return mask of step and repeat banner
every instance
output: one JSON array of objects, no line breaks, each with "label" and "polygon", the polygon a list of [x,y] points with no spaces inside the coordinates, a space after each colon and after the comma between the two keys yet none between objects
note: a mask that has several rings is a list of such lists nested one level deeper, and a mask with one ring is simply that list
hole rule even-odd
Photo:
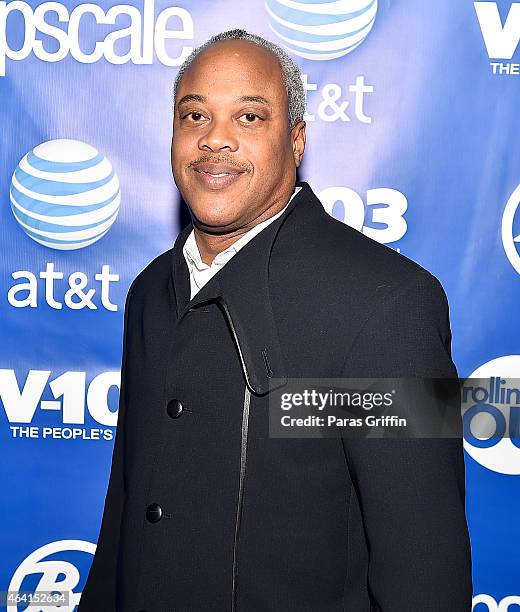
[{"label": "step and repeat banner", "polygon": [[[241,27],[285,46],[301,68],[307,93],[307,150],[299,178],[308,181],[330,215],[422,264],[441,280],[449,298],[453,336],[453,356],[461,376],[483,377],[491,382],[468,417],[495,419],[495,434],[488,439],[474,438],[466,421],[467,512],[474,559],[474,611],[505,612],[520,607],[520,399],[513,392],[501,409],[510,415],[506,427],[492,407],[501,402],[489,392],[496,377],[520,377],[520,212],[520,1],[306,0],[142,0],[64,1],[13,0],[0,3],[0,285],[1,315],[0,374],[0,425],[2,501],[0,591],[69,589],[72,593],[70,611],[76,608],[94,555],[108,479],[117,417],[124,301],[130,282],[155,256],[169,249],[187,220],[170,173],[172,85],[177,69],[192,49],[217,32]],[[5,602],[8,611],[26,610],[28,603]]]}]

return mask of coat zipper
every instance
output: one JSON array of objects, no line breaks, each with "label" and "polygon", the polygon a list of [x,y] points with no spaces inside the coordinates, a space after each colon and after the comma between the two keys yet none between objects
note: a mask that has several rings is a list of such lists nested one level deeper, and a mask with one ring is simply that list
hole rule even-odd
[{"label": "coat zipper", "polygon": [[240,470],[238,496],[235,526],[233,552],[232,583],[232,612],[236,612],[237,608],[237,597],[238,549],[243,499],[243,492],[246,467],[248,431],[249,416],[250,400],[251,394],[246,384],[245,388],[242,417],[241,434],[240,465]]},{"label": "coat zipper", "polygon": [[240,466],[239,484],[235,524],[233,548],[232,581],[232,593],[231,612],[237,612],[237,589],[238,567],[238,551],[243,500],[243,492],[246,467],[248,432],[251,391],[248,386],[249,382],[248,372],[236,330],[227,304],[222,296],[218,296],[214,299],[221,308],[228,323],[239,355],[241,365],[246,382],[244,392],[244,396],[242,416],[241,433]]}]

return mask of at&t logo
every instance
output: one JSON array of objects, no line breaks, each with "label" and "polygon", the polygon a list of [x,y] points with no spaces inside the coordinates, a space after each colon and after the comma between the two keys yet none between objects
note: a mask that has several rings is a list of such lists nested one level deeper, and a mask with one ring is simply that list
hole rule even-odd
[{"label": "at&t logo", "polygon": [[303,58],[313,60],[333,60],[349,53],[362,43],[372,28],[377,12],[377,0],[338,0],[331,2],[327,0],[316,0],[312,2],[296,0],[266,0],[265,4],[269,19],[270,27],[286,48],[292,53]]},{"label": "at&t logo", "polygon": [[22,158],[14,172],[10,192],[11,207],[15,218],[25,233],[38,243],[50,248],[62,250],[73,250],[89,246],[104,236],[116,220],[121,200],[119,180],[109,160],[97,151],[93,146],[77,140],[60,139],[46,142],[39,145]]}]

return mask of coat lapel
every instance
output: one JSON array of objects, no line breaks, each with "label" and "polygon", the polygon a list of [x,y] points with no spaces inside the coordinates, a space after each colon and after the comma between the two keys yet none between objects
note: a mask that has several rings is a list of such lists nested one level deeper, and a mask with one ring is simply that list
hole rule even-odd
[{"label": "coat lapel", "polygon": [[294,197],[284,213],[240,249],[208,282],[190,301],[190,284],[188,268],[182,252],[183,246],[192,228],[191,224],[184,228],[175,241],[173,252],[173,280],[177,309],[177,320],[182,319],[188,312],[212,301],[218,304],[227,320],[236,345],[247,385],[252,392],[258,395],[266,394],[271,389],[284,385],[286,381],[286,370],[270,300],[269,281],[269,265],[272,247],[283,222],[299,222],[309,206],[321,205],[306,182],[296,182],[302,189]]}]

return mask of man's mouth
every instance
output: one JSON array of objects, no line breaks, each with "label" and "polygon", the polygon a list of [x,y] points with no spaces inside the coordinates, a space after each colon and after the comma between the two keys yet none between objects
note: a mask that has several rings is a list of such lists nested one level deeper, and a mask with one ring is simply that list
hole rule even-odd
[{"label": "man's mouth", "polygon": [[244,172],[244,171],[222,164],[211,164],[199,164],[193,167],[194,171],[199,183],[208,189],[215,190],[226,188],[237,181]]},{"label": "man's mouth", "polygon": [[207,174],[213,177],[217,177],[228,176],[232,174],[233,173],[219,173],[219,174],[207,172],[201,171],[197,171],[202,173]]}]

